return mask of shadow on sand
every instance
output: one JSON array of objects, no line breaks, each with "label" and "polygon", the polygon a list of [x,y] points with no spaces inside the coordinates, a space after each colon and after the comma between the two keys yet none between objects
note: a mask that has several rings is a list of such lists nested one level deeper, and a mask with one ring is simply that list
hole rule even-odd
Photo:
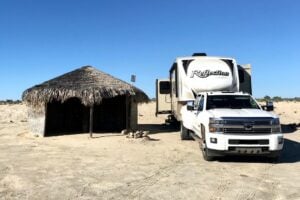
[{"label": "shadow on sand", "polygon": [[296,131],[297,131],[297,127],[300,127],[300,123],[296,124],[297,123],[294,123],[290,124],[281,124],[281,126],[282,132],[286,134],[287,133],[292,133]]},{"label": "shadow on sand", "polygon": [[138,130],[149,131],[150,136],[151,134],[164,133],[168,133],[176,131],[179,131],[179,128],[177,126],[173,126],[164,124],[139,124],[138,126]]},{"label": "shadow on sand", "polygon": [[[96,131],[98,132],[93,132],[92,134],[92,138],[110,137],[121,136],[125,136],[119,133],[121,132],[115,131],[116,132],[100,131]],[[91,133],[84,132],[80,132],[76,131],[78,132],[64,132],[50,133],[49,135],[49,133],[45,136],[46,138],[51,137],[63,136],[80,135],[87,135],[89,138],[90,134]]]}]

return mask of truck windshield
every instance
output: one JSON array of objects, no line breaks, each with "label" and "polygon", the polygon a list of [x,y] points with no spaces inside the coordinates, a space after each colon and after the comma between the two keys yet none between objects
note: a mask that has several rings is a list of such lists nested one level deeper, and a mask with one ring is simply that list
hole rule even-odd
[{"label": "truck windshield", "polygon": [[207,110],[212,109],[224,108],[239,109],[259,109],[259,107],[255,101],[253,100],[251,96],[241,95],[210,95],[212,96],[207,96]]}]

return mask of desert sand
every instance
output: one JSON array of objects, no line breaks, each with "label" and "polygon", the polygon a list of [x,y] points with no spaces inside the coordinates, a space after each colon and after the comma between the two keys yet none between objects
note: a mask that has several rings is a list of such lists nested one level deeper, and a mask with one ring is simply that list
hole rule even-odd
[{"label": "desert sand", "polygon": [[[255,199],[300,199],[300,129],[285,129],[285,146],[281,157],[278,163],[271,163],[263,158],[249,158],[242,157],[222,158],[212,162],[207,162],[203,160],[198,144],[194,141],[181,141],[177,130],[173,130],[163,124],[166,116],[155,117],[155,103],[139,104],[139,123],[141,129],[150,130],[150,137],[155,140],[150,141],[142,139],[128,139],[123,135],[114,133],[100,134],[95,134],[93,139],[89,138],[87,133],[43,138],[34,137],[28,131],[27,124],[26,105],[0,105],[0,199],[115,199]],[[292,123],[300,123],[300,103],[290,102],[275,103],[275,112],[280,116],[283,126]]]}]

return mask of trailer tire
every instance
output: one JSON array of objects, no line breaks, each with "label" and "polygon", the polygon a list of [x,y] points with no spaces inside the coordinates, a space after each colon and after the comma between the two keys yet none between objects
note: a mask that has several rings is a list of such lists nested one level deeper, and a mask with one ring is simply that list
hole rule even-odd
[{"label": "trailer tire", "polygon": [[187,140],[191,139],[191,137],[189,133],[190,130],[185,127],[184,126],[181,121],[180,126],[180,132],[181,140]]},{"label": "trailer tire", "polygon": [[202,124],[201,128],[202,144],[200,146],[204,160],[209,161],[213,161],[214,159],[214,157],[209,155],[209,151],[207,147],[206,148],[205,132],[205,128]]}]

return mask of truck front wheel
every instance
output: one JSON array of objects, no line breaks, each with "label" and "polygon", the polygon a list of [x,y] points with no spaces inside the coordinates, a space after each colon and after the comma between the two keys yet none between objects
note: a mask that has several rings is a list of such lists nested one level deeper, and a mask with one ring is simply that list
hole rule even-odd
[{"label": "truck front wheel", "polygon": [[182,123],[181,121],[181,129],[180,133],[181,137],[181,140],[189,140],[190,138],[189,129],[185,128],[183,124]]},{"label": "truck front wheel", "polygon": [[200,148],[202,152],[204,160],[209,161],[213,161],[214,159],[213,157],[209,155],[209,151],[206,144],[205,133],[205,129],[203,125],[201,127],[202,143],[201,145],[200,143]]}]

